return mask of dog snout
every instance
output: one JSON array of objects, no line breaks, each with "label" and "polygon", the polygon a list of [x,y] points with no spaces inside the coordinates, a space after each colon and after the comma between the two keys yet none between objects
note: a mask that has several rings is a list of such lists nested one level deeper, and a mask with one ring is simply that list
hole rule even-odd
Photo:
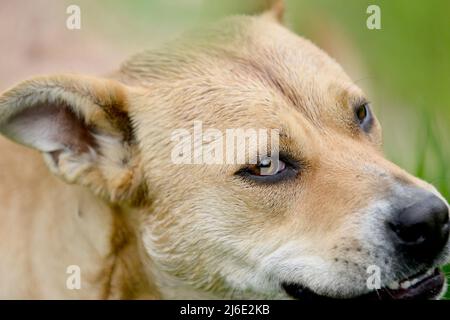
[{"label": "dog snout", "polygon": [[418,193],[413,204],[400,209],[395,212],[388,224],[388,230],[393,236],[395,245],[410,258],[416,261],[426,263],[431,261],[437,257],[443,250],[447,243],[449,238],[449,210],[447,204],[437,196],[430,193],[425,195]]}]

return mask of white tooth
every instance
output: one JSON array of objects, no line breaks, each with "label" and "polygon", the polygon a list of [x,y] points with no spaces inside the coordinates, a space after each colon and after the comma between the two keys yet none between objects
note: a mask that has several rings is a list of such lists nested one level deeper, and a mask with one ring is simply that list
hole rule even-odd
[{"label": "white tooth", "polygon": [[433,274],[434,270],[432,269],[430,269],[430,270],[426,272],[425,276],[431,276]]},{"label": "white tooth", "polygon": [[416,279],[418,278],[414,279],[410,281],[411,285],[412,286],[413,286],[419,282],[420,280],[421,279]]},{"label": "white tooth", "polygon": [[402,289],[407,289],[411,286],[411,282],[410,281],[406,281],[402,283],[401,284]]},{"label": "white tooth", "polygon": [[422,276],[418,278],[417,277],[418,281],[421,281],[425,279],[431,275],[426,275],[426,274]]},{"label": "white tooth", "polygon": [[399,283],[397,282],[393,282],[389,284],[388,287],[389,289],[394,290],[398,290],[400,287]]}]

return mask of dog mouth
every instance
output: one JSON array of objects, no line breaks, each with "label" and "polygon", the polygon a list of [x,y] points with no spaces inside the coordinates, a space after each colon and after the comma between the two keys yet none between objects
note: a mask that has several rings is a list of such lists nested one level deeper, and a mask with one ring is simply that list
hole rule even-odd
[{"label": "dog mouth", "polygon": [[310,290],[297,284],[287,283],[281,284],[286,293],[293,298],[304,301],[329,300],[345,299],[352,300],[430,300],[439,298],[442,291],[445,285],[446,278],[442,271],[437,268],[419,273],[409,278],[399,281],[393,283],[388,286],[363,295],[350,298],[346,298],[330,297],[317,294]]}]

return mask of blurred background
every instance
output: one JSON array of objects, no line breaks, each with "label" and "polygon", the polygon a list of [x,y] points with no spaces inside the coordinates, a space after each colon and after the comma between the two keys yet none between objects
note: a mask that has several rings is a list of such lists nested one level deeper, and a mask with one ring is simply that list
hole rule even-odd
[{"label": "blurred background", "polygon": [[[421,177],[434,184],[450,200],[450,64],[450,0],[411,1],[407,0],[348,0],[344,1],[326,0],[286,0],[285,24],[293,31],[310,39],[326,51],[342,65],[359,86],[365,90],[383,126],[384,132],[385,150],[389,158],[412,173]],[[123,1],[116,0],[102,1],[0,0],[0,92],[19,81],[37,74],[45,74],[59,72],[73,72],[95,74],[107,73],[117,68],[126,57],[141,50],[155,47],[178,36],[182,32],[231,14],[255,14],[261,12],[266,4],[266,0],[145,0]],[[66,29],[67,7],[76,3],[81,9],[81,30],[70,30]],[[369,30],[366,26],[367,6],[377,4],[381,9],[381,30]]]}]

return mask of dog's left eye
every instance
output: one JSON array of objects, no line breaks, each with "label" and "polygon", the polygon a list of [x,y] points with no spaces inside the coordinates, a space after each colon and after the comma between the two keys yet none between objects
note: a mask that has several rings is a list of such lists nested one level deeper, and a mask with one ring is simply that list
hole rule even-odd
[{"label": "dog's left eye", "polygon": [[363,130],[367,132],[371,130],[370,129],[372,124],[372,116],[369,104],[368,103],[364,103],[356,108],[355,113],[358,122],[360,126]]}]

